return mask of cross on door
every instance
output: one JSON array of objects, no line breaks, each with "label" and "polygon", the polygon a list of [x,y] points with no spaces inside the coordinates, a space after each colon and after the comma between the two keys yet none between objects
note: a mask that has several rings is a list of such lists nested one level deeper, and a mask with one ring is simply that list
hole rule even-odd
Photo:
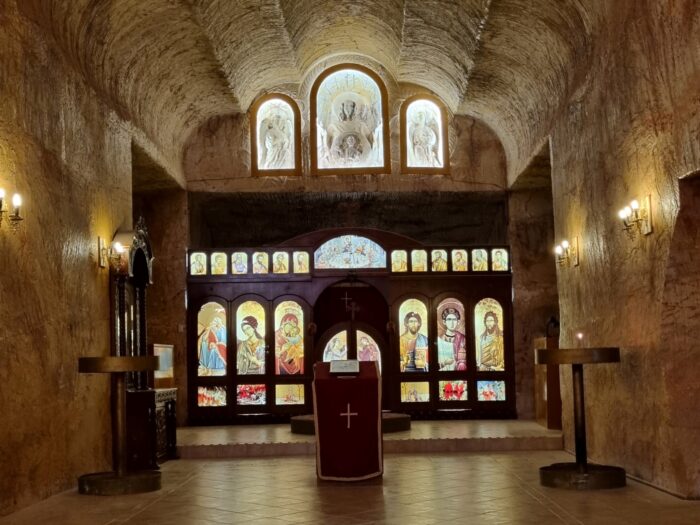
[{"label": "cross on door", "polygon": [[350,418],[352,416],[356,416],[359,414],[356,412],[351,412],[350,405],[350,403],[347,403],[347,412],[345,413],[340,412],[340,416],[347,416],[347,429],[350,429],[350,425],[351,421]]}]

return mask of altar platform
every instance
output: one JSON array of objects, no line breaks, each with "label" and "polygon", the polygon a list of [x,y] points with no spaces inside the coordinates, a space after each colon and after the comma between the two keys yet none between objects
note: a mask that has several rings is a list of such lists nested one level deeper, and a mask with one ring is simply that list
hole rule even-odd
[{"label": "altar platform", "polygon": [[[457,421],[412,421],[410,430],[384,435],[384,454],[415,453],[517,451],[547,451],[563,449],[562,431],[546,429],[531,420],[461,420]],[[178,456],[184,459],[288,456],[315,455],[315,437],[311,435],[293,434],[288,423],[267,425],[184,427],[177,429]]]}]

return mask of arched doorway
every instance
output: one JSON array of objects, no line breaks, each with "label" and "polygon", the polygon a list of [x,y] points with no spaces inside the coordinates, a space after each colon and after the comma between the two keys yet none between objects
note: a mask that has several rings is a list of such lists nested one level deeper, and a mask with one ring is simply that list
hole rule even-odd
[{"label": "arched doorway", "polygon": [[[374,287],[364,282],[355,280],[344,280],[328,286],[320,295],[314,307],[314,318],[317,326],[314,361],[328,361],[332,359],[378,360],[380,371],[390,364],[391,357],[388,351],[388,339],[387,328],[389,320],[389,308],[383,295]],[[383,390],[388,387],[383,382]],[[383,395],[386,404],[387,395]]]}]

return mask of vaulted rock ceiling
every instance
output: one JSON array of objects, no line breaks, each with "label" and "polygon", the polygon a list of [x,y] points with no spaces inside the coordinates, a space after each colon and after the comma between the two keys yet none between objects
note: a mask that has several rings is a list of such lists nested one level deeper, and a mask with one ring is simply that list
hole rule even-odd
[{"label": "vaulted rock ceiling", "polygon": [[144,134],[163,159],[176,159],[168,166],[177,180],[183,145],[192,131],[212,117],[244,111],[263,92],[280,89],[302,98],[305,83],[320,61],[337,55],[366,57],[380,64],[397,82],[424,85],[441,97],[454,113],[476,116],[494,129],[505,146],[511,183],[546,140],[553,120],[581,81],[591,52],[592,19],[578,0],[73,0],[23,0],[17,5],[46,32],[50,33],[72,63],[103,98]]}]

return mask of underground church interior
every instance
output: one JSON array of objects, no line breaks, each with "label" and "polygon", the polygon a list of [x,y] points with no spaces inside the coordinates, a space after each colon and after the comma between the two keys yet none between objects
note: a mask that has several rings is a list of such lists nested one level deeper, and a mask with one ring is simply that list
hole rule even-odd
[{"label": "underground church interior", "polygon": [[700,337],[700,5],[694,0],[350,0],[338,3],[324,0],[0,0],[0,523],[427,523],[468,520],[486,523],[699,523],[700,491]]}]

